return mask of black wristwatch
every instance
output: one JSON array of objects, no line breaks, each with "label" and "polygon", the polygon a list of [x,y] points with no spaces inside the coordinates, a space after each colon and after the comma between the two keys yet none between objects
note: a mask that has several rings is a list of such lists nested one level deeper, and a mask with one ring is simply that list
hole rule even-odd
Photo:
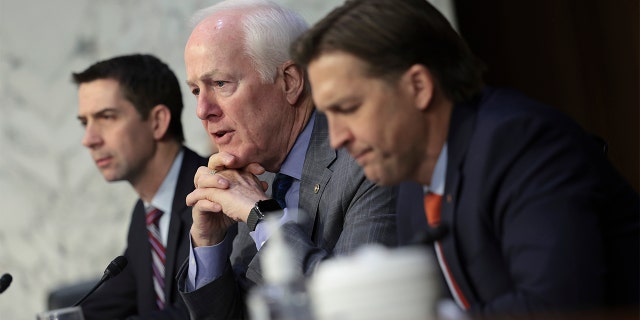
[{"label": "black wristwatch", "polygon": [[264,219],[266,215],[267,215],[271,212],[283,210],[275,199],[269,199],[267,200],[259,200],[251,210],[247,219],[247,224],[250,231],[254,231],[258,223]]}]

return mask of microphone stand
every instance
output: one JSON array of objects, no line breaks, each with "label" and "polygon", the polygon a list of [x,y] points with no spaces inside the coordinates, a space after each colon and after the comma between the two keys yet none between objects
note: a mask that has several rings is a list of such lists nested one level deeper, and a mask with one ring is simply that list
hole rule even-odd
[{"label": "microphone stand", "polygon": [[72,306],[74,307],[78,306],[83,302],[96,290],[106,281],[114,277],[122,271],[126,266],[128,262],[125,256],[118,256],[109,264],[105,270],[103,275],[99,282],[86,294],[78,301]]}]

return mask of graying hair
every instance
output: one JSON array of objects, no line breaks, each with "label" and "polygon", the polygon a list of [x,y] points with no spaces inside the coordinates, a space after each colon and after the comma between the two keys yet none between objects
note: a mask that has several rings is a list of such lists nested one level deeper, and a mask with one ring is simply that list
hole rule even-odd
[{"label": "graying hair", "polygon": [[244,45],[244,50],[251,59],[263,82],[273,82],[276,78],[278,67],[290,59],[290,45],[297,37],[308,29],[308,24],[298,13],[269,0],[226,0],[198,11],[191,18],[192,26],[196,25],[211,15],[224,11],[235,10],[244,10],[242,18]]}]

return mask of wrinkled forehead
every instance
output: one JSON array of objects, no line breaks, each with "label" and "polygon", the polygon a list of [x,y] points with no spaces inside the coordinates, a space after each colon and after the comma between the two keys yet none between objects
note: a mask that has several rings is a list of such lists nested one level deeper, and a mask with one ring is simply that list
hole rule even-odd
[{"label": "wrinkled forehead", "polygon": [[197,24],[191,34],[189,41],[194,40],[213,40],[222,37],[228,37],[233,36],[237,38],[242,37],[244,33],[242,22],[243,13],[237,10],[226,10],[224,11],[215,13],[205,18]]},{"label": "wrinkled forehead", "polygon": [[207,55],[226,56],[242,54],[244,47],[244,34],[241,23],[236,19],[234,19],[235,15],[223,14],[217,14],[208,17],[199,23],[194,29],[185,46],[185,62],[191,53],[204,53]]}]

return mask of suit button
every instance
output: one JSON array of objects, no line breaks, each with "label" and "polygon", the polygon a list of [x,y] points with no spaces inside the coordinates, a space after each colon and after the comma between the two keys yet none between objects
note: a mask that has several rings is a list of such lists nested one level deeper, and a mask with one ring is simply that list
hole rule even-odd
[{"label": "suit button", "polygon": [[449,205],[452,201],[452,197],[451,194],[447,194],[446,196],[446,200],[448,204],[449,202]]},{"label": "suit button", "polygon": [[318,194],[316,193],[318,193],[320,189],[320,185],[318,184],[316,184],[314,188],[314,193]]}]

